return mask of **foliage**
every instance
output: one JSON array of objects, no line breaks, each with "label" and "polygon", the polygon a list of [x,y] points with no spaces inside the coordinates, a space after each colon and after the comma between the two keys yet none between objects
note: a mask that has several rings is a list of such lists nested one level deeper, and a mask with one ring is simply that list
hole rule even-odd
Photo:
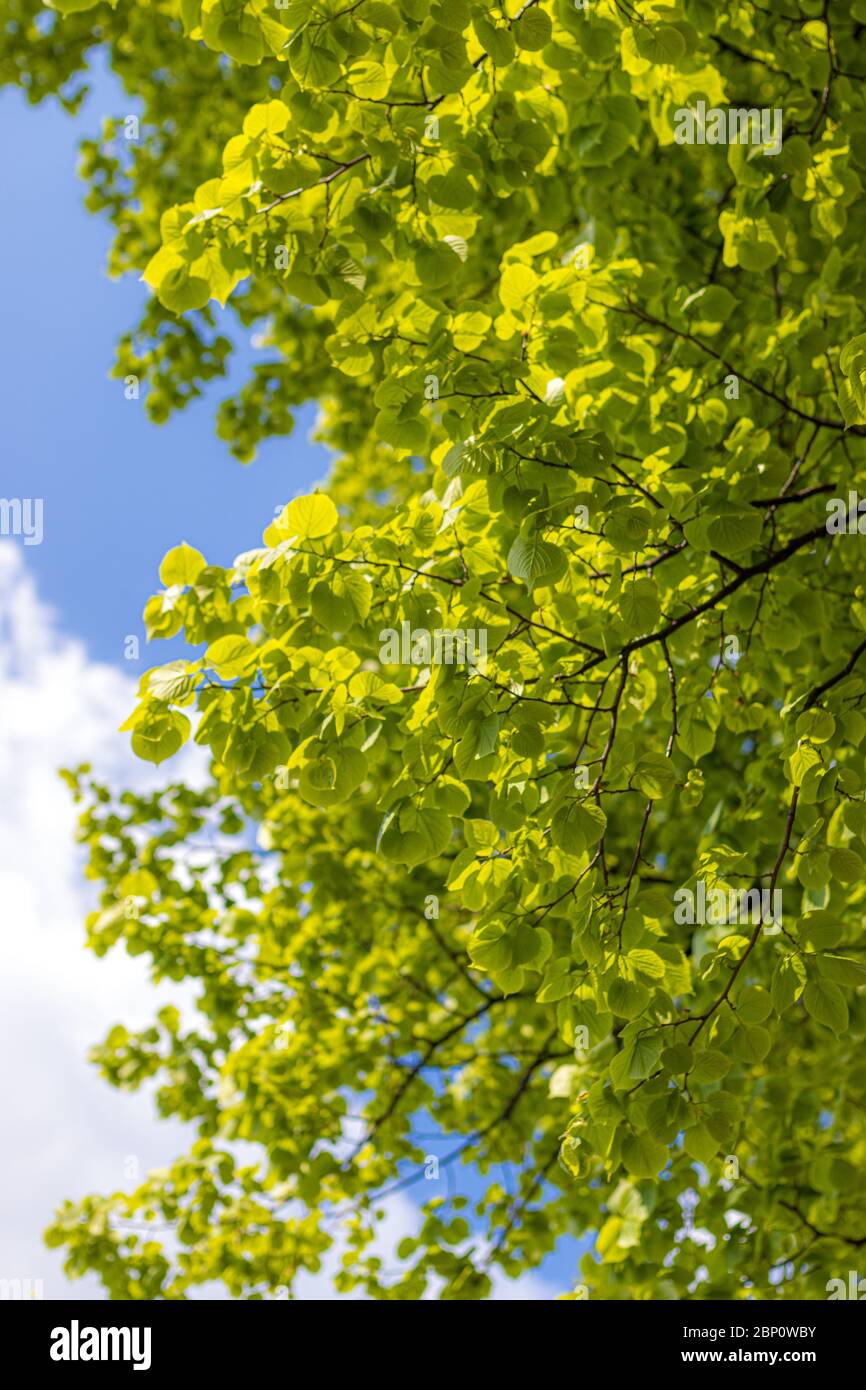
[{"label": "foliage", "polygon": [[[104,896],[88,925],[90,946],[146,955],[155,978],[195,982],[196,1023],[168,1008],[141,1034],[115,1027],[95,1055],[113,1085],[156,1083],[159,1110],[196,1125],[191,1152],[135,1190],[64,1206],[50,1232],[75,1273],[96,1269],[112,1296],[177,1298],[209,1279],[246,1298],[274,1291],[340,1248],[336,1287],[391,1299],[487,1297],[493,1273],[533,1270],[563,1234],[597,1233],[570,1298],[818,1298],[865,1242],[862,882],[866,849],[863,589],[858,535],[828,533],[825,503],[863,485],[866,406],[863,236],[866,106],[862,0],[483,3],[479,0],[117,2],[58,0],[53,20],[27,0],[6,0],[0,72],[38,100],[55,91],[75,107],[89,51],[99,45],[142,112],[141,140],[124,143],[117,121],[83,151],[90,206],[114,219],[113,271],[138,270],[155,292],[142,323],[121,346],[116,372],[146,378],[154,419],[182,406],[228,361],[227,314],[265,338],[270,358],[219,415],[219,431],[245,462],[263,437],[291,430],[293,406],[314,398],[336,463],[326,492],[299,499],[227,570],[182,545],[167,556],[145,615],[150,637],[186,636],[191,658],[148,671],[127,726],[138,756],[163,763],[191,737],[212,755],[208,785],[117,797],[78,771],[82,837]],[[482,1199],[427,1199],[395,1262],[372,1243],[387,1193],[423,1182],[429,1121],[454,1140],[440,1163],[473,1162],[487,1178]],[[675,111],[697,103],[783,112],[783,148],[675,142]],[[674,892],[697,885],[782,890],[782,926],[677,922]],[[380,633],[411,629],[487,629],[488,658],[479,665],[383,666]],[[142,1240],[128,1222],[169,1224],[175,1236]]]}]

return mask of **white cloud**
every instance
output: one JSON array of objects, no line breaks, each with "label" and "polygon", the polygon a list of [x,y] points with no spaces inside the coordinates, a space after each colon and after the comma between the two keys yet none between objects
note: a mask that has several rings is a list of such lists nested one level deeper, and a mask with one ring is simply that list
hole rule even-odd
[{"label": "white cloud", "polygon": [[115,732],[133,704],[135,681],[114,668],[89,661],[84,646],[58,632],[51,613],[40,603],[17,545],[0,543],[0,888],[0,1108],[7,1137],[0,1151],[0,1277],[42,1279],[47,1298],[103,1297],[96,1279],[69,1283],[63,1274],[60,1254],[44,1250],[41,1234],[61,1199],[123,1187],[126,1156],[137,1155],[142,1171],[172,1156],[182,1139],[182,1127],[156,1121],[148,1097],[118,1093],[105,1084],[86,1060],[86,1051],[119,1019],[141,1027],[153,1016],[154,996],[143,958],[133,961],[118,952],[100,960],[84,948],[83,917],[95,905],[94,888],[84,879],[82,850],[73,841],[77,811],[57,768],[86,760],[109,779],[140,786],[159,779],[130,754],[127,736]]},{"label": "white cloud", "polygon": [[[190,1132],[178,1124],[156,1120],[148,1095],[127,1095],[108,1086],[86,1060],[86,1052],[117,1020],[135,1028],[146,1025],[159,1005],[142,957],[132,961],[119,950],[100,960],[84,948],[83,918],[95,905],[95,889],[83,876],[83,853],[73,840],[77,811],[57,769],[87,760],[109,783],[140,788],[161,783],[164,774],[140,764],[117,729],[133,705],[136,679],[111,666],[90,661],[83,644],[59,631],[52,613],[40,602],[20,548],[10,542],[0,542],[0,819],[0,1105],[6,1138],[0,1149],[0,1278],[42,1280],[46,1299],[102,1298],[105,1294],[93,1276],[70,1284],[62,1272],[62,1255],[44,1248],[41,1234],[60,1200],[129,1186],[125,1163],[135,1156],[141,1174],[186,1150]],[[418,1211],[407,1198],[397,1193],[387,1200],[378,1246],[387,1258],[402,1236],[417,1229]],[[494,1297],[548,1301],[557,1291],[536,1277],[511,1281],[499,1277]],[[340,1255],[334,1251],[320,1275],[303,1277],[297,1296],[308,1299],[333,1297],[329,1281]],[[184,772],[197,776],[202,761],[191,748]]]}]

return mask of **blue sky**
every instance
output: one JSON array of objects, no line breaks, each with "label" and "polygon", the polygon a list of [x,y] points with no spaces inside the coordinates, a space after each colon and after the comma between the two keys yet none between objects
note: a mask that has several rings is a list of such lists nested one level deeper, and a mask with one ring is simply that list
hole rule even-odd
[{"label": "blue sky", "polygon": [[[124,666],[123,638],[138,632],[145,600],[159,587],[158,564],[165,551],[184,538],[215,563],[228,563],[239,553],[258,544],[275,508],[326,474],[328,453],[307,440],[316,412],[312,405],[300,413],[293,436],[265,442],[253,466],[238,464],[215,432],[216,405],[243,381],[250,361],[268,356],[242,341],[230,377],[211,383],[211,392],[160,427],[149,423],[142,400],[126,401],[122,381],[109,377],[117,339],[136,322],[147,291],[132,275],[113,281],[104,270],[112,232],[106,220],[87,213],[82,204],[85,187],[76,173],[78,139],[98,132],[105,115],[124,115],[129,106],[105,78],[97,79],[82,112],[73,120],[54,104],[30,108],[15,89],[0,92],[0,119],[4,133],[4,184],[16,192],[6,202],[0,229],[4,283],[4,325],[0,354],[5,401],[0,496],[44,498],[44,542],[26,549],[41,595],[85,642],[92,657]],[[139,671],[175,656],[165,642],[143,649]],[[224,333],[235,326],[227,312]]]},{"label": "blue sky", "polygon": [[[0,363],[5,405],[0,474],[0,496],[44,499],[44,539],[40,546],[0,539],[0,772],[17,791],[17,801],[0,814],[0,920],[19,929],[6,966],[8,1044],[27,1059],[6,1075],[0,1103],[22,1141],[0,1166],[0,1188],[9,1204],[2,1276],[47,1278],[46,1297],[100,1297],[97,1286],[64,1285],[56,1255],[41,1250],[40,1232],[61,1197],[118,1187],[131,1150],[145,1169],[182,1151],[180,1128],[156,1123],[145,1098],[113,1094],[84,1062],[85,1051],[118,1017],[139,1027],[155,1006],[138,962],[95,962],[81,951],[81,918],[89,906],[72,843],[72,808],[56,782],[56,766],[91,756],[120,782],[129,776],[126,738],[114,732],[129,708],[128,679],[178,654],[178,643],[144,645],[140,616],[147,597],[158,588],[158,563],[168,548],[185,539],[218,564],[257,544],[275,509],[326,476],[328,454],[308,441],[316,409],[301,411],[293,437],[266,442],[252,466],[239,465],[215,434],[216,403],[242,383],[256,350],[242,342],[229,378],[212,384],[207,395],[161,427],[149,423],[142,401],[126,401],[122,382],[109,376],[116,340],[136,321],[146,290],[132,277],[112,282],[104,271],[111,228],[83,208],[84,186],[75,174],[78,139],[98,132],[105,115],[124,116],[129,106],[106,77],[97,77],[92,94],[74,120],[56,106],[28,107],[17,91],[0,91],[5,187],[15,189],[0,221],[0,261],[6,269]],[[579,1243],[567,1238],[540,1272],[545,1283],[525,1287],[522,1297],[549,1297],[573,1284]],[[473,1197],[487,1186],[472,1172],[458,1167],[447,1182]],[[142,638],[140,662],[124,659],[124,640],[131,633]],[[415,1187],[406,1200],[425,1200],[431,1193]],[[0,1043],[5,1001],[0,987]]]}]

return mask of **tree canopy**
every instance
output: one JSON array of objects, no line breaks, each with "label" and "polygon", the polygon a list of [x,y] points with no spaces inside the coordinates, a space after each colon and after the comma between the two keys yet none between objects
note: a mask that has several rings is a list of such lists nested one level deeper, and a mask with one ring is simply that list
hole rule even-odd
[{"label": "tree canopy", "polygon": [[[193,983],[194,1017],[166,1008],[139,1034],[117,1025],[94,1053],[105,1078],[120,1088],[155,1083],[159,1111],[191,1123],[191,1150],[134,1190],[66,1202],[48,1232],[73,1274],[96,1270],[113,1298],[178,1298],[216,1279],[241,1298],[273,1295],[338,1251],[336,1289],[392,1299],[489,1297],[493,1277],[535,1270],[563,1235],[596,1234],[565,1298],[820,1298],[866,1242],[863,876],[866,859],[866,617],[856,492],[866,481],[866,266],[862,253],[866,167],[864,0],[528,0],[183,0],[4,2],[0,74],[37,101],[55,95],[76,110],[95,54],[102,51],[132,104],[82,149],[89,207],[115,224],[111,271],[140,273],[154,294],[117,353],[116,375],[139,377],[155,422],[181,408],[227,367],[232,322],[259,335],[268,357],[218,415],[218,431],[244,463],[309,400],[321,405],[317,435],[335,455],[328,487],[266,519],[262,545],[225,568],[177,539],[144,614],[150,638],[185,636],[189,657],[147,671],[126,726],[136,755],[162,765],[191,738],[210,752],[210,781],[143,795],[103,788],[85,768],[69,773],[102,906],[87,922],[90,947],[146,956],[154,978]],[[747,118],[780,113],[781,139],[678,138],[678,114],[697,105]],[[378,1218],[395,1189],[418,1198],[417,1229],[387,1255],[375,1243]],[[485,632],[483,660],[430,662],[412,633]],[[677,913],[684,888],[711,902],[757,888],[782,914]],[[484,1195],[450,1197],[444,1180],[427,1185],[431,1126],[441,1167],[475,1164]],[[382,659],[385,632],[410,634],[397,662]]]}]

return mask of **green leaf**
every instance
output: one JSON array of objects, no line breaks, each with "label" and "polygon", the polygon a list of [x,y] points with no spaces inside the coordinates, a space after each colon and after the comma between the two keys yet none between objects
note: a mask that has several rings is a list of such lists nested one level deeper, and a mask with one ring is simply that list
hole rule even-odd
[{"label": "green leaf", "polygon": [[513,28],[513,36],[519,48],[528,51],[539,51],[550,42],[552,35],[552,24],[547,12],[537,7],[525,9]]},{"label": "green leaf", "polygon": [[170,550],[163,559],[159,573],[162,583],[167,587],[175,585],[185,586],[194,584],[199,574],[206,564],[204,556],[197,550],[183,542],[182,544]]},{"label": "green leaf", "polygon": [[191,672],[189,663],[181,660],[154,669],[146,673],[144,680],[146,688],[142,693],[148,694],[159,700],[167,702],[177,702],[186,699],[190,694],[194,685],[194,677]]},{"label": "green leaf", "polygon": [[499,844],[500,836],[497,828],[491,821],[476,819],[468,819],[463,822],[464,832],[467,844],[480,853],[488,853]]},{"label": "green leaf", "polygon": [[676,743],[695,764],[711,751],[715,743],[715,734],[706,724],[694,717],[684,716],[679,723]]},{"label": "green leaf", "polygon": [[803,713],[797,718],[796,731],[798,738],[808,738],[811,743],[824,743],[831,739],[835,731],[836,724],[833,715],[826,711],[818,709],[812,709]]},{"label": "green leaf", "polygon": [[751,548],[756,544],[761,534],[762,522],[760,513],[753,509],[748,511],[727,512],[710,522],[708,529],[708,538],[713,548],[726,555],[732,555]]},{"label": "green leaf", "polygon": [[[355,748],[320,745],[313,749],[308,760],[301,769],[298,788],[301,797],[309,804],[323,808],[336,805],[349,799],[363,781],[367,771],[367,761],[363,754]],[[330,783],[330,773],[326,781],[321,761],[324,756],[333,763],[336,778]]]},{"label": "green leaf", "polygon": [[665,972],[665,963],[656,952],[645,948],[630,950],[626,957],[629,966],[655,980],[663,979]]},{"label": "green leaf", "polygon": [[670,793],[676,784],[676,775],[669,760],[662,755],[653,753],[646,753],[638,760],[631,779],[634,786],[648,798],[654,800],[661,799]]},{"label": "green leaf", "polygon": [[251,672],[255,668],[258,658],[257,648],[245,636],[238,634],[219,638],[209,645],[205,654],[205,662],[213,668],[221,679],[229,680]]},{"label": "green leaf", "polygon": [[735,1004],[736,1011],[741,1021],[747,1024],[760,1024],[768,1017],[772,1010],[772,1001],[770,995],[761,986],[747,986],[738,997]]},{"label": "green leaf", "polygon": [[653,580],[639,579],[624,585],[620,595],[619,608],[621,616],[629,632],[636,635],[642,635],[652,630],[658,621],[660,614],[660,605],[657,588]]},{"label": "green leaf", "polygon": [[664,1049],[661,1055],[661,1062],[665,1069],[674,1074],[689,1072],[693,1066],[694,1054],[691,1047],[683,1042]]},{"label": "green leaf", "polygon": [[771,995],[773,1006],[777,1013],[781,1014],[793,1004],[801,992],[805,981],[805,970],[799,958],[791,955],[782,958],[775,967],[771,984]]},{"label": "green leaf", "polygon": [[866,965],[857,960],[827,953],[819,955],[817,959],[818,971],[822,977],[841,985],[857,986],[866,982]]},{"label": "green leaf", "polygon": [[661,1043],[657,1037],[645,1034],[632,1039],[625,1049],[628,1076],[634,1080],[644,1080],[656,1069],[661,1053]]},{"label": "green leaf", "polygon": [[720,285],[709,285],[702,288],[687,297],[683,304],[683,310],[690,310],[692,315],[702,321],[714,324],[723,324],[731,317],[737,308],[738,302],[731,292]]},{"label": "green leaf", "polygon": [[864,862],[860,855],[851,849],[839,847],[831,849],[829,853],[830,868],[834,877],[846,885],[861,882],[864,875]]},{"label": "green leaf", "polygon": [[190,721],[177,711],[173,711],[150,717],[133,731],[131,740],[133,752],[144,760],[159,764],[173,756],[188,739],[190,732]]},{"label": "green leaf", "polygon": [[720,1141],[712,1135],[708,1129],[699,1123],[686,1130],[683,1141],[685,1151],[691,1157],[705,1164],[710,1162],[718,1152],[720,1147]]},{"label": "green leaf", "polygon": [[277,523],[301,540],[316,539],[327,535],[337,527],[339,519],[337,510],[330,498],[323,494],[314,494],[297,498],[288,504]]},{"label": "green leaf", "polygon": [[620,979],[613,982],[608,991],[608,1006],[613,1014],[629,1019],[637,1017],[649,1001],[650,996],[649,991],[646,987],[638,983],[624,979]]},{"label": "green leaf", "polygon": [[812,1018],[838,1035],[847,1031],[849,1019],[848,1008],[844,996],[838,986],[826,979],[820,978],[809,981],[803,992],[803,1002],[806,1010]]},{"label": "green leaf", "polygon": [[208,280],[199,275],[193,274],[188,266],[177,265],[166,272],[159,282],[157,291],[161,304],[178,315],[194,309],[201,309],[207,304],[211,296],[210,286]]},{"label": "green leaf", "polygon": [[618,550],[629,553],[641,550],[648,537],[650,517],[648,511],[640,506],[629,508],[620,508],[612,514],[605,524],[604,531],[605,540]]},{"label": "green leaf", "polygon": [[682,32],[670,25],[650,25],[642,24],[632,29],[637,51],[641,56],[656,65],[676,65],[686,52],[686,42]]},{"label": "green leaf", "polygon": [[789,759],[790,776],[793,783],[796,787],[800,787],[809,771],[821,763],[821,757],[817,750],[807,743],[800,743]]},{"label": "green leaf", "polygon": [[521,580],[531,589],[552,584],[565,571],[566,561],[563,552],[554,544],[540,539],[518,536],[512,544],[507,560],[508,570],[517,579]]},{"label": "green leaf", "polygon": [[447,847],[451,838],[451,819],[445,812],[432,807],[408,805],[401,813],[399,819],[399,840],[386,834],[383,840],[383,853],[409,865],[423,862],[438,857]]},{"label": "green leaf", "polygon": [[691,1079],[697,1083],[712,1083],[722,1079],[729,1072],[731,1065],[731,1059],[723,1052],[717,1049],[708,1048],[696,1054],[694,1065],[691,1071]]},{"label": "green leaf", "polygon": [[656,1178],[667,1162],[669,1156],[666,1148],[652,1139],[649,1134],[637,1134],[626,1138],[623,1143],[623,1162],[628,1172],[637,1178]]},{"label": "green leaf", "polygon": [[750,1064],[758,1063],[766,1057],[770,1049],[772,1040],[769,1031],[759,1026],[751,1026],[738,1029],[732,1039],[732,1048],[735,1056],[741,1060]]},{"label": "green leaf", "polygon": [[559,808],[554,816],[551,827],[551,837],[555,845],[568,853],[578,855],[588,848],[595,845],[602,838],[607,823],[605,813],[594,803],[572,801]]}]

